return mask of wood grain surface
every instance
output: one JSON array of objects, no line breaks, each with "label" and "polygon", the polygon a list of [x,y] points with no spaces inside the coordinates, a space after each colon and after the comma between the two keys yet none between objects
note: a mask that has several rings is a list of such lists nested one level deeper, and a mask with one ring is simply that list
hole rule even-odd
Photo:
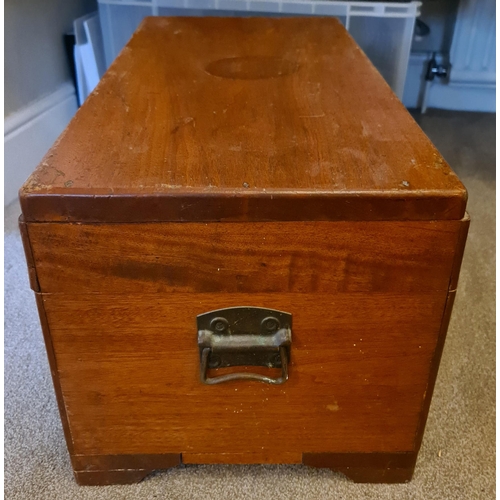
[{"label": "wood grain surface", "polygon": [[[68,443],[81,469],[75,468],[79,484],[129,483],[140,480],[157,467],[181,455],[185,463],[302,463],[340,470],[357,482],[400,482],[410,480],[414,466],[341,465],[355,454],[418,452],[438,366],[454,291],[468,225],[466,221],[179,224],[84,224],[32,223],[22,226],[31,264],[37,271],[38,302],[46,325],[49,353]],[[291,312],[294,318],[290,378],[283,386],[269,386],[252,382],[237,382],[212,386],[200,385],[196,316],[209,310],[242,305],[260,306]],[[152,455],[150,467],[137,469],[134,465],[144,455]],[[116,462],[116,456],[130,467],[125,471],[103,466]],[[242,367],[237,369],[270,374],[268,369]],[[213,282],[216,266],[225,273]]]},{"label": "wood grain surface", "polygon": [[412,479],[417,457],[417,452],[410,452],[408,453],[359,453],[355,454],[335,453],[306,453],[302,456],[304,465],[322,468],[328,468],[342,473],[355,482],[360,483],[402,483],[407,482]]},{"label": "wood grain surface", "polygon": [[461,219],[465,209],[465,188],[340,23],[335,18],[174,18],[147,18],[20,192],[23,211],[26,221],[105,221],[120,222],[182,220],[404,220]]},{"label": "wood grain surface", "polygon": [[[427,385],[447,293],[429,291],[424,293],[258,294],[175,293],[130,295],[118,294],[42,295],[57,360],[58,374],[70,427],[74,453],[90,455],[176,453],[199,454],[243,452],[272,460],[275,453],[330,452],[392,452],[413,450],[424,395]],[[284,385],[272,386],[254,382],[236,382],[210,386],[200,385],[196,315],[209,310],[244,304],[273,308],[293,313],[293,334],[289,380]]]},{"label": "wood grain surface", "polygon": [[[454,288],[468,221],[424,221],[416,222],[366,222],[85,224],[31,223],[24,226],[36,270],[40,301],[47,319],[58,382],[74,456],[140,455],[181,454],[186,463],[216,462],[255,463],[300,463],[304,452],[315,463],[315,454],[390,453],[418,451],[429,400],[425,394],[436,375],[436,347],[442,348],[444,313],[450,286]],[[289,381],[280,387],[251,382],[236,382],[207,387],[199,382],[196,316],[206,311],[241,305],[261,306],[293,313],[293,337]],[[355,480],[403,481],[411,477],[412,467],[399,467],[393,471],[373,466],[349,472]],[[133,481],[150,470],[131,468],[131,476],[117,478],[103,470],[79,476],[79,482]],[[244,367],[237,369],[271,374],[267,368]]]},{"label": "wood grain surface", "polygon": [[131,484],[139,482],[155,470],[161,469],[164,470],[181,464],[181,458],[180,454],[162,454],[152,455],[137,454],[133,455],[72,455],[71,457],[75,478],[78,484],[90,486],[98,485],[125,484]]},{"label": "wood grain surface", "polygon": [[468,213],[461,223],[456,249],[454,254],[452,272],[450,281],[449,290],[441,323],[441,327],[431,367],[431,373],[423,402],[422,413],[417,432],[416,449],[420,448],[422,441],[436,381],[447,334],[449,324],[451,317],[457,289],[461,266],[470,224],[470,219]]},{"label": "wood grain surface", "polygon": [[105,293],[184,292],[302,292],[307,293],[358,292],[414,292],[447,290],[461,221],[423,221],[419,222],[330,222],[205,224],[201,223],[89,224],[30,223],[28,230],[37,272],[37,281],[42,292],[63,293],[100,292]]},{"label": "wood grain surface", "polygon": [[[324,18],[177,18],[147,18],[20,192],[24,220],[20,223],[32,287],[35,292],[61,417],[76,477],[81,485],[137,482],[156,468],[184,463],[299,463],[339,469],[358,481],[407,481],[411,476],[422,437],[450,316],[467,229],[465,188],[337,20]],[[289,311],[293,316],[290,380],[278,387],[245,380],[210,386],[200,384],[196,316],[209,310],[246,305]],[[276,371],[263,367],[236,368],[271,375]]]},{"label": "wood grain surface", "polygon": [[143,469],[123,469],[121,470],[91,471],[74,471],[74,476],[78,485],[83,486],[95,486],[118,485],[125,485],[137,483],[141,481],[146,477],[153,472],[153,470]]},{"label": "wood grain surface", "polygon": [[78,455],[76,454],[71,456],[72,465],[76,471],[88,471],[86,472],[121,470],[125,469],[144,470],[165,469],[179,465],[181,462],[181,458],[179,454],[161,454],[149,455],[145,454],[125,455]]}]

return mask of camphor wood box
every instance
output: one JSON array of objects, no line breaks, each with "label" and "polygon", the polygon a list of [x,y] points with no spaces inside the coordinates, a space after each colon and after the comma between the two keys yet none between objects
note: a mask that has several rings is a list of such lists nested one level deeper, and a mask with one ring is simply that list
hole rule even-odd
[{"label": "camphor wood box", "polygon": [[[465,188],[342,26],[333,18],[147,18],[20,192],[22,207],[21,225],[32,287],[36,296],[61,417],[75,475],[80,485],[139,482],[151,471],[181,464],[298,463],[338,470],[359,482],[404,482],[412,476],[425,425],[453,303],[468,225]],[[197,316],[210,311],[241,306],[261,307],[291,313],[291,323],[279,326],[292,334],[288,357],[265,366],[237,366],[207,370],[210,378],[234,372],[278,378],[288,359],[288,379],[279,385],[244,379],[209,385],[202,383]],[[245,332],[258,344],[258,332],[231,330],[230,341],[239,341]]]}]

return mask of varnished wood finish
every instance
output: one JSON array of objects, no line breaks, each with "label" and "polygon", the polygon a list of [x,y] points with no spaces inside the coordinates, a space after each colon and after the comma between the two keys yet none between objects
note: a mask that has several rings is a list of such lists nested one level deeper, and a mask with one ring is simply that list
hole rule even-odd
[{"label": "varnished wood finish", "polygon": [[73,455],[71,458],[72,464],[75,470],[86,471],[98,471],[130,469],[133,470],[143,470],[166,469],[180,465],[182,457],[178,454],[151,454],[147,455],[141,454],[133,455]]},{"label": "varnished wood finish", "polygon": [[453,261],[452,273],[450,278],[449,291],[446,302],[441,323],[441,327],[435,352],[432,360],[431,371],[428,384],[423,402],[422,413],[416,433],[415,448],[418,451],[421,445],[429,411],[435,384],[443,351],[456,293],[460,271],[462,261],[468,232],[470,223],[470,219],[468,215],[461,221],[461,225]]},{"label": "varnished wood finish", "polygon": [[[431,363],[439,332],[446,291],[417,294],[386,293],[305,294],[180,294],[117,294],[43,295],[58,361],[59,377],[69,418],[75,450],[77,454],[192,453],[242,453],[267,455],[271,460],[274,452],[362,452],[367,450],[385,452],[412,450]],[[237,382],[211,386],[200,385],[195,315],[210,310],[245,304],[293,312],[293,338],[289,381],[280,387],[252,382]]]},{"label": "varnished wood finish", "polygon": [[[424,428],[451,312],[468,225],[465,189],[337,20],[331,19],[147,18],[20,192],[23,216],[20,225],[32,287],[35,292],[59,409],[76,479],[81,484],[126,484],[139,481],[152,471],[185,463],[299,463],[338,470],[357,482],[402,482],[411,479]],[[212,310],[246,304],[291,312],[294,318],[288,382],[278,387],[245,380],[210,386],[200,384],[196,315]],[[266,367],[236,368],[272,374]]]},{"label": "varnished wood finish", "polygon": [[[448,291],[460,259],[454,256],[464,241],[463,221],[419,222],[374,222],[326,223],[168,224],[90,225],[83,224],[31,223],[28,227],[29,240],[34,246],[33,255],[57,360],[58,376],[71,430],[72,446],[80,461],[94,455],[182,454],[184,463],[300,463],[304,452],[309,457],[304,463],[314,466],[314,454],[390,453],[414,451],[423,420],[422,398],[430,381]],[[291,311],[294,319],[290,381],[277,387],[248,382],[209,387],[200,384],[195,318],[204,311],[245,304]],[[413,468],[361,464],[357,466],[328,465],[357,481],[394,482],[410,479]],[[85,474],[76,474],[81,484],[139,480],[157,467],[153,462],[150,468],[129,464],[130,475],[99,470],[89,461]],[[174,281],[185,275],[188,288]],[[217,279],[216,267],[224,270],[223,279]],[[216,276],[214,285],[202,276]]]},{"label": "varnished wood finish", "polygon": [[70,426],[68,420],[67,410],[65,404],[63,391],[61,389],[58,366],[49,324],[47,318],[43,299],[41,294],[37,293],[35,295],[37,307],[43,334],[52,380],[54,386],[58,408],[61,420],[66,443],[69,453],[73,453],[73,440]]},{"label": "varnished wood finish", "polygon": [[37,263],[37,277],[42,291],[54,293],[82,293],[89,292],[112,293],[187,292],[222,293],[246,292],[295,293],[368,292],[415,292],[448,290],[453,258],[461,221],[424,221],[420,222],[341,222],[186,224],[167,223],[157,224],[98,225],[43,223],[29,225],[29,236],[33,244],[33,253]]},{"label": "varnished wood finish", "polygon": [[354,453],[350,454],[344,453],[303,453],[303,464],[315,467],[326,468],[343,473],[346,476],[353,481],[359,483],[402,483],[410,481],[412,477],[416,462],[417,456],[417,452],[411,452],[407,453]]},{"label": "varnished wood finish", "polygon": [[457,244],[454,255],[452,271],[450,280],[449,291],[451,292],[456,291],[458,285],[459,275],[465,249],[466,242],[468,234],[470,223],[470,218],[467,213],[461,221]]},{"label": "varnished wood finish", "polygon": [[145,469],[121,469],[123,470],[87,471],[74,471],[74,476],[77,483],[81,486],[95,486],[118,485],[124,485],[137,483],[141,481],[154,471],[153,470]]},{"label": "varnished wood finish", "polygon": [[298,452],[291,452],[279,450],[273,450],[267,449],[259,452],[221,453],[182,453],[182,462],[185,464],[272,464],[298,464],[302,463],[302,453]]},{"label": "varnished wood finish", "polygon": [[462,184],[349,35],[335,18],[147,18],[20,192],[23,213],[27,221],[124,222],[164,221],[275,220],[414,220],[461,219],[465,209],[466,192]]},{"label": "varnished wood finish", "polygon": [[75,479],[79,485],[98,486],[117,484],[131,484],[139,482],[156,470],[163,470],[180,465],[181,461],[181,456],[177,454],[145,455],[137,454],[135,455],[74,455],[71,457],[74,470]]},{"label": "varnished wood finish", "polygon": [[29,238],[27,226],[22,215],[21,215],[18,222],[25,255],[28,269],[28,272],[31,289],[36,292],[40,291],[36,270],[35,263],[32,251],[32,247]]}]

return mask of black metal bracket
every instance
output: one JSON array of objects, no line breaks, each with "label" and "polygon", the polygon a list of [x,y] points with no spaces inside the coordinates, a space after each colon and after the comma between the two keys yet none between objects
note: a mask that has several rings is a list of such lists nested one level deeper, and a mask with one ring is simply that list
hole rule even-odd
[{"label": "black metal bracket", "polygon": [[438,64],[436,60],[436,55],[437,54],[433,53],[431,58],[428,63],[425,79],[428,81],[433,81],[435,77],[443,79],[447,79],[449,75],[449,64]]}]

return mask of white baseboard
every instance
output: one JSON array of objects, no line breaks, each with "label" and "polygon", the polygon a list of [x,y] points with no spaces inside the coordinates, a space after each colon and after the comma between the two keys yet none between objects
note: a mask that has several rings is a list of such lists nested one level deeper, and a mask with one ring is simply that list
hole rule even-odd
[{"label": "white baseboard", "polygon": [[[430,87],[427,103],[428,108],[434,108],[450,110],[463,111],[496,112],[495,84],[490,81],[479,81],[475,83],[454,81],[444,83],[435,78]],[[409,62],[403,100],[403,104],[409,108],[420,108],[422,104],[423,94],[425,86],[425,74],[430,54],[420,53],[411,53]],[[455,79],[456,73],[451,73]]]},{"label": "white baseboard", "polygon": [[77,110],[77,102],[74,86],[68,82],[50,95],[7,117],[4,122],[4,205],[8,204],[17,198],[19,189],[72,118]]},{"label": "white baseboard", "polygon": [[496,112],[496,88],[495,84],[485,84],[451,83],[445,84],[438,82],[433,82],[429,90],[428,103],[428,108],[434,108],[452,110],[486,112]]}]

